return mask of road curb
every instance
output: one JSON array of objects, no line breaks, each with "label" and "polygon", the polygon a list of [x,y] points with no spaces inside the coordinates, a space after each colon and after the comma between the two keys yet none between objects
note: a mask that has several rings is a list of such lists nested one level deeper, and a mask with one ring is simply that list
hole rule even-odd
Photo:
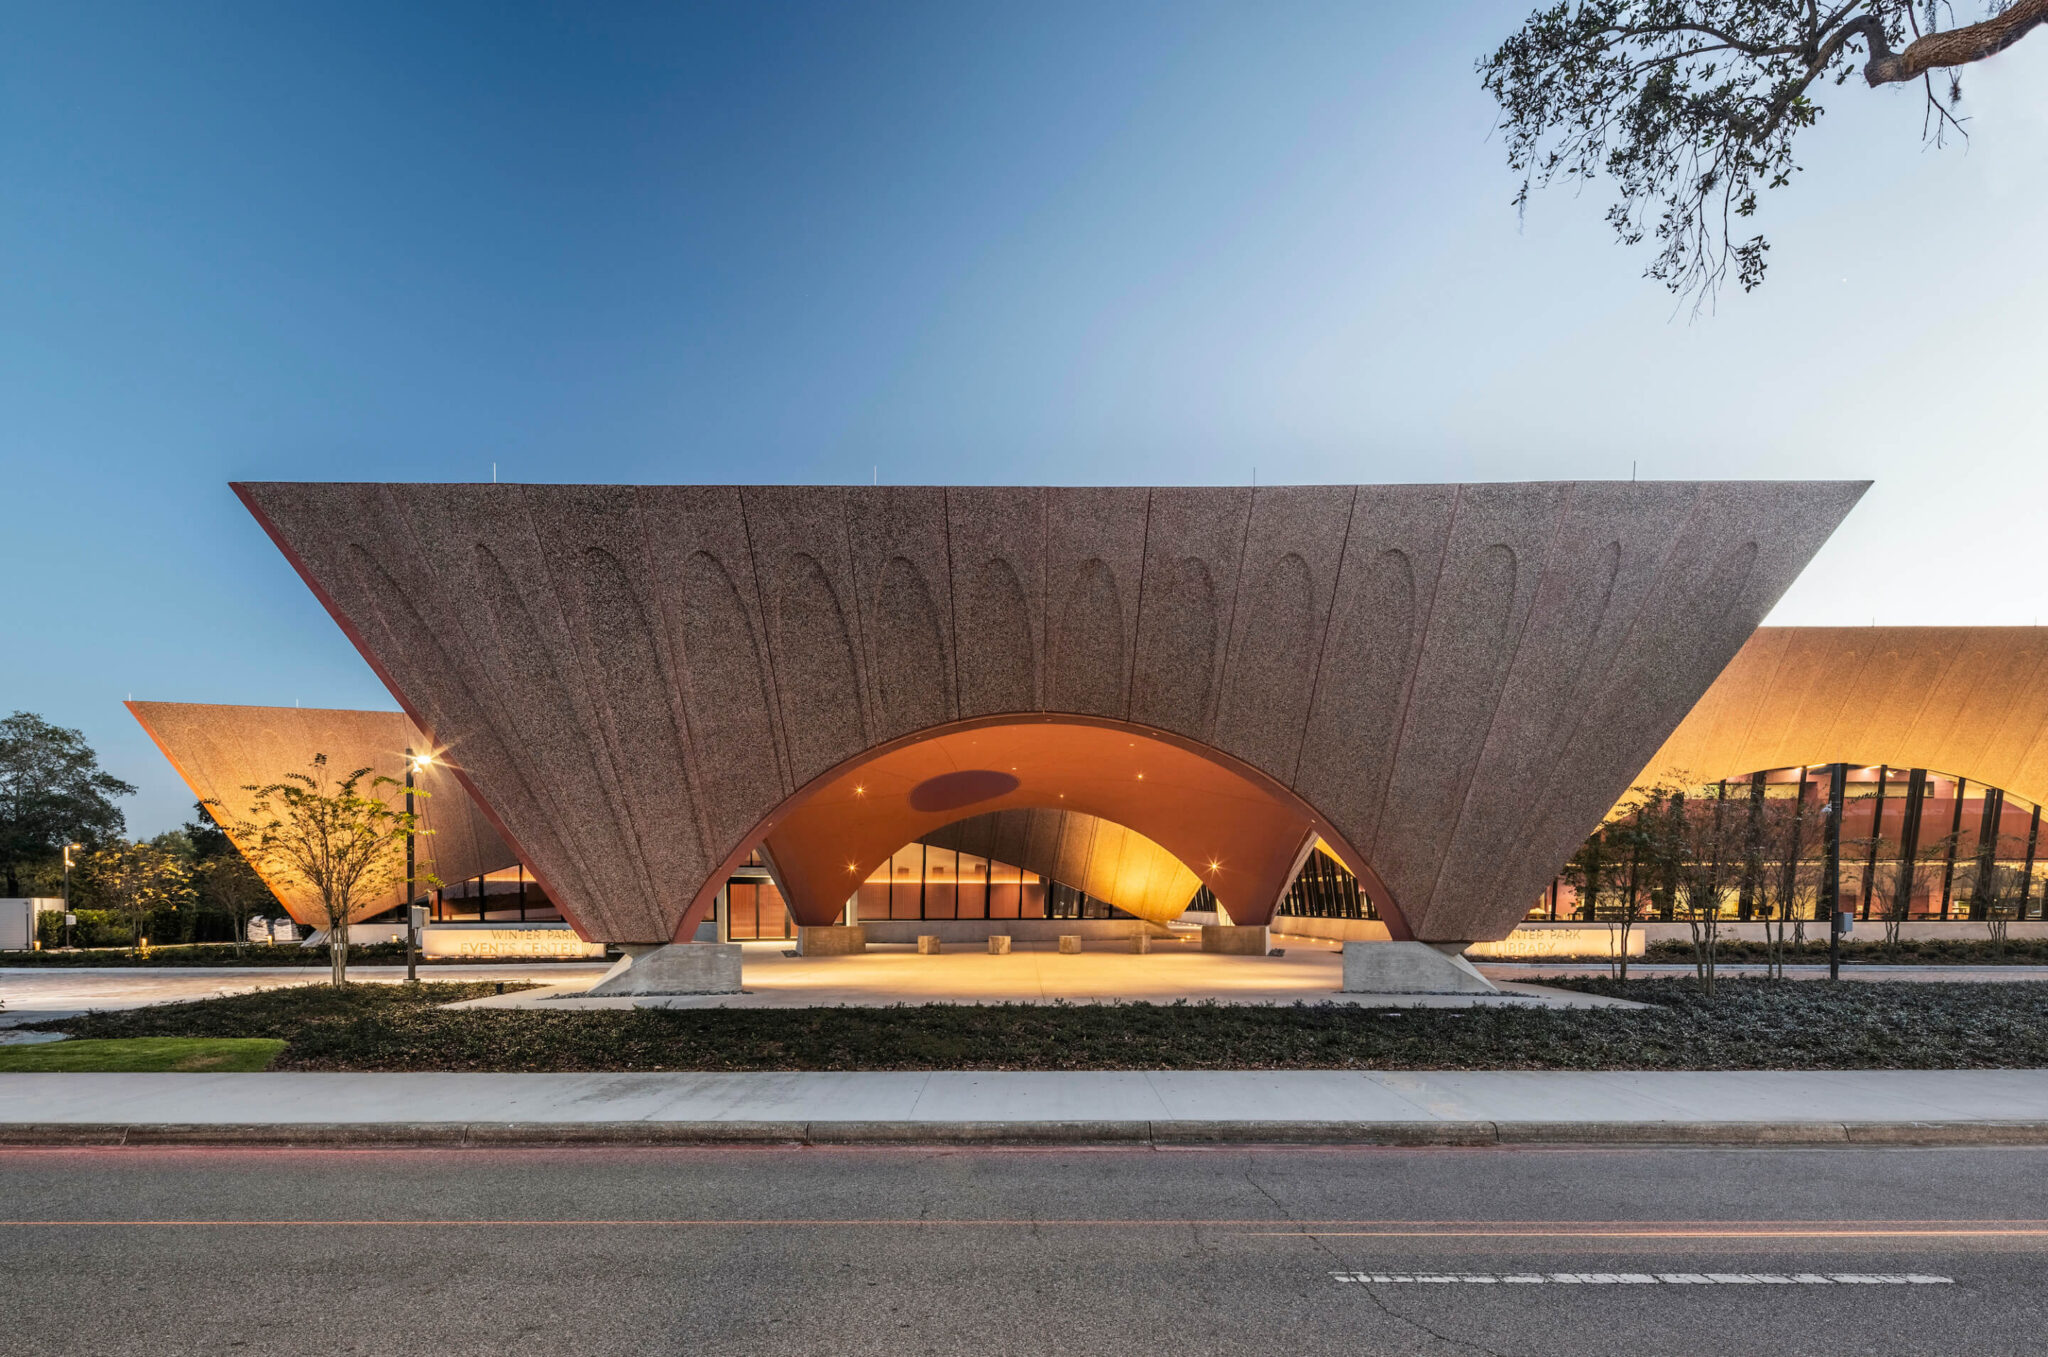
[{"label": "road curb", "polygon": [[1338,1145],[1412,1147],[1698,1146],[1703,1147],[1859,1145],[1909,1147],[2048,1146],[2048,1122],[1531,1122],[1159,1121],[926,1122],[880,1121],[643,1121],[579,1123],[425,1122],[208,1124],[20,1123],[0,1125],[0,1147],[140,1147],[193,1146],[403,1148],[466,1148],[778,1145],[850,1146],[1109,1145],[1187,1148],[1208,1145]]}]

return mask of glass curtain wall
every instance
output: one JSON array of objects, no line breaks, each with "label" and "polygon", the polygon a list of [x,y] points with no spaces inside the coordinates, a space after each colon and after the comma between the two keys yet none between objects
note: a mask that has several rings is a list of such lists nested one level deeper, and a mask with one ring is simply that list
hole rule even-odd
[{"label": "glass curtain wall", "polygon": [[913,843],[904,846],[861,884],[858,893],[858,918],[864,921],[899,919],[1004,919],[1048,917],[1048,883],[1035,872],[954,850]]},{"label": "glass curtain wall", "polygon": [[1376,908],[1357,880],[1340,861],[1319,849],[1311,853],[1276,913],[1301,917],[1374,919],[1378,917]]},{"label": "glass curtain wall", "polygon": [[[1310,855],[1276,910],[1276,915],[1322,918],[1378,919],[1377,907],[1356,878],[1339,860],[1319,849]],[[1198,889],[1187,909],[1199,913],[1214,912],[1218,906],[1216,898],[1206,885]]]},{"label": "glass curtain wall", "polygon": [[[1839,853],[1840,907],[1861,920],[1947,920],[2040,919],[2048,916],[2048,862],[2042,862],[2041,807],[1998,789],[1936,770],[1852,765],[1845,770]],[[1683,916],[1678,895],[1667,882],[1659,846],[1679,845],[1687,860],[1710,868],[1721,917],[1732,920],[1821,918],[1832,764],[1766,770],[1691,790],[1673,819],[1668,800],[1641,823],[1620,815],[1601,828],[1613,836],[1602,866],[1600,919],[1623,907],[1633,884],[1638,918],[1665,920]],[[1531,909],[1531,920],[1584,921],[1590,915],[1580,897],[1584,869],[1555,879]]]},{"label": "glass curtain wall", "polygon": [[[421,896],[421,903],[428,904],[430,920],[437,922],[505,923],[516,922],[562,922],[561,913],[538,882],[520,864],[499,871],[444,884],[429,896]],[[390,917],[399,917],[394,909]]]}]

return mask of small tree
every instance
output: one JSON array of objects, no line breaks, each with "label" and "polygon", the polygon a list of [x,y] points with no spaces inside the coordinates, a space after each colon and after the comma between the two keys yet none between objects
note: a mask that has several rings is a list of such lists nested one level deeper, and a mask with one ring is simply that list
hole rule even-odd
[{"label": "small tree", "polygon": [[1596,832],[1567,868],[1576,885],[1596,863],[1602,867],[1602,879],[1612,886],[1612,902],[1600,910],[1597,896],[1587,909],[1588,917],[1610,924],[1616,944],[1611,964],[1616,978],[1626,980],[1629,945],[1635,923],[1641,921],[1646,900],[1662,908],[1670,903],[1670,866],[1665,857],[1666,824],[1671,788],[1660,786],[1634,787],[1625,809]]},{"label": "small tree", "polygon": [[1997,861],[2001,843],[1995,838],[1982,846],[1972,869],[1968,895],[1968,916],[1984,924],[1995,956],[2002,956],[2009,936],[2009,922],[2017,916],[2022,870]]},{"label": "small tree", "polygon": [[238,956],[247,942],[247,924],[252,915],[274,898],[268,887],[238,851],[204,858],[197,863],[195,874],[204,899],[228,918],[233,930],[233,940]]},{"label": "small tree", "polygon": [[[1578,898],[1581,917],[1589,923],[1601,919],[1601,900],[1615,866],[1608,827],[1604,825],[1592,832],[1561,871],[1562,880],[1573,889]],[[1617,979],[1626,979],[1626,927],[1619,934],[1620,944],[1611,961]]]},{"label": "small tree", "polygon": [[1762,925],[1767,978],[1783,978],[1789,943],[1801,942],[1801,923],[1819,895],[1823,843],[1817,819],[1798,798],[1766,800],[1749,826],[1762,866],[1752,882],[1752,906]]},{"label": "small tree", "polygon": [[1722,787],[1689,793],[1682,789],[1667,789],[1658,823],[1657,855],[1674,911],[1686,920],[1693,945],[1697,977],[1704,995],[1713,996],[1717,977],[1719,929],[1725,894],[1740,872],[1740,855],[1733,851],[1737,843],[1732,817],[1742,814],[1747,807],[1729,805]]},{"label": "small tree", "polygon": [[1887,961],[1896,961],[1903,925],[1909,918],[1913,898],[1922,884],[1929,881],[1938,864],[1946,859],[1952,835],[1941,835],[1921,841],[1908,861],[1896,840],[1880,840],[1879,859],[1874,875],[1872,894],[1879,910],[1883,928],[1883,944]]},{"label": "small tree", "polygon": [[159,909],[173,909],[192,903],[191,871],[186,861],[177,853],[157,842],[115,842],[92,852],[85,861],[84,883],[91,896],[104,906],[125,914],[131,925],[133,945],[139,949],[146,937],[151,916]]},{"label": "small tree", "polygon": [[[391,799],[402,791],[402,783],[362,767],[336,782],[328,775],[326,754],[314,754],[310,773],[290,773],[278,782],[243,787],[253,797],[247,817],[233,821],[229,831],[256,867],[274,879],[301,881],[318,898],[328,931],[332,984],[345,986],[349,924],[353,914],[405,880],[404,846],[408,837],[423,833],[416,814],[394,806]],[[430,875],[419,878],[423,885],[437,884]]]}]

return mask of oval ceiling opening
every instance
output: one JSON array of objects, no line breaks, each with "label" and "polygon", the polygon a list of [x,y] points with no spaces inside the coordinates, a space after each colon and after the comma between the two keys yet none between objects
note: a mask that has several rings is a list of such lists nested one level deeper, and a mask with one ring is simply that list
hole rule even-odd
[{"label": "oval ceiling opening", "polygon": [[1007,794],[1020,786],[1019,779],[1008,773],[992,770],[963,770],[927,779],[914,787],[909,797],[912,808],[922,813],[953,810]]}]

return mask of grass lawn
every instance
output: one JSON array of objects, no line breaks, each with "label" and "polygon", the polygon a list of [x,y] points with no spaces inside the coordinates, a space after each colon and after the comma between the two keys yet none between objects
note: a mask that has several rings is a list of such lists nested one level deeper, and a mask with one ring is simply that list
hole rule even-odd
[{"label": "grass lawn", "polygon": [[55,1072],[242,1072],[265,1070],[288,1044],[279,1038],[157,1037],[76,1040],[36,1045],[0,1047],[0,1073]]},{"label": "grass lawn", "polygon": [[99,1014],[45,1024],[87,1038],[170,1036],[281,1039],[287,1043],[272,1069],[537,1071],[1305,1068],[1414,1069],[1868,1069],[2048,1067],[2048,983],[1950,984],[1727,980],[1710,1001],[1688,979],[1574,980],[1572,988],[1657,1003],[1652,1010],[1374,1009],[1332,1004],[1257,1007],[1217,1005],[904,1006],[880,1009],[642,1009],[552,1013],[511,1010],[444,1011],[436,1005],[497,990],[494,984],[312,986]]}]

